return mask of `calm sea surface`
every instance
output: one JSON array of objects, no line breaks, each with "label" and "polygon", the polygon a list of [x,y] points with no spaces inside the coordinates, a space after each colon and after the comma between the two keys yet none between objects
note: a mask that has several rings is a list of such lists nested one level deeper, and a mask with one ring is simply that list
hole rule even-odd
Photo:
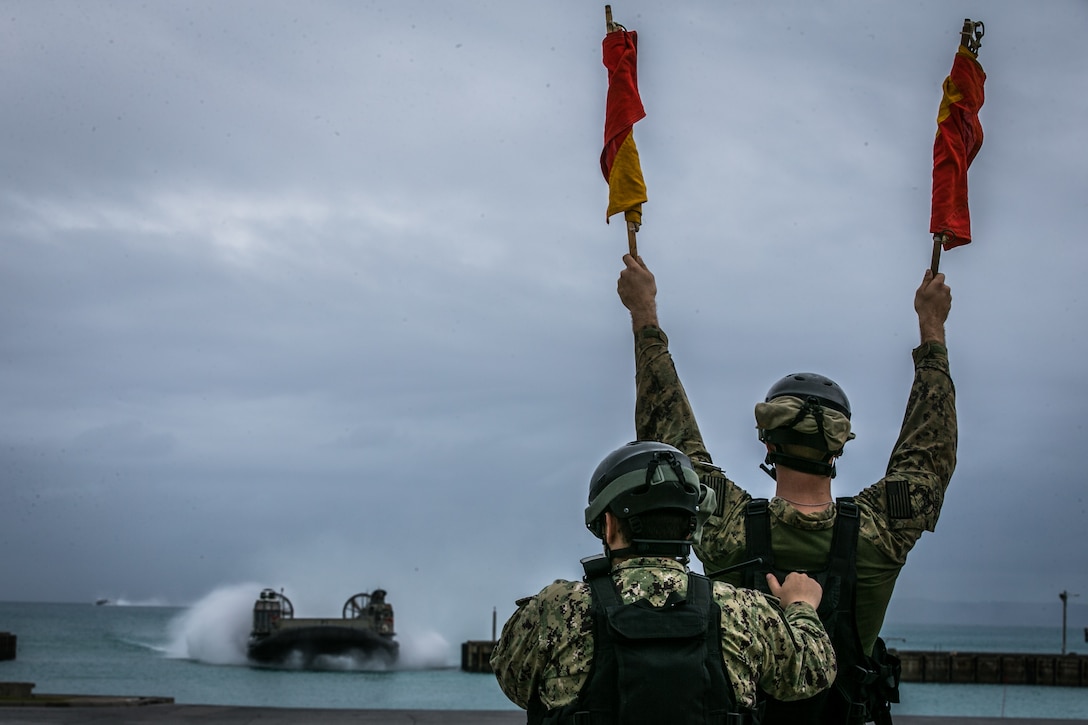
[{"label": "calm sea surface", "polygon": [[[0,663],[0,681],[35,682],[37,694],[98,694],[173,697],[177,703],[248,706],[419,709],[515,709],[500,691],[492,675],[462,673],[449,658],[458,656],[460,643],[439,646],[401,632],[402,656],[398,670],[370,671],[365,664],[345,658],[329,658],[320,672],[261,668],[246,665],[244,652],[249,620],[243,615],[188,608],[73,604],[0,603],[0,629],[18,636],[17,659]],[[981,685],[932,685],[904,683],[901,687],[902,702],[892,713],[917,715],[964,715],[985,717],[1088,718],[1088,688]],[[1060,652],[1061,633],[1054,628],[1004,627],[901,626],[884,630],[890,646],[913,650],[1035,652]]]}]

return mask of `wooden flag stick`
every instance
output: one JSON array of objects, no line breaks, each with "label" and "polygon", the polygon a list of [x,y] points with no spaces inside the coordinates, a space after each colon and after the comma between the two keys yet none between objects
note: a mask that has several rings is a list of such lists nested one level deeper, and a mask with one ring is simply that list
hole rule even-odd
[{"label": "wooden flag stick", "polygon": [[610,33],[616,30],[613,20],[611,6],[609,5],[605,5],[606,29],[606,33]]},{"label": "wooden flag stick", "polygon": [[939,270],[939,265],[942,247],[945,237],[944,233],[935,233],[933,236],[933,247],[931,261],[931,270],[933,275],[936,276]]}]

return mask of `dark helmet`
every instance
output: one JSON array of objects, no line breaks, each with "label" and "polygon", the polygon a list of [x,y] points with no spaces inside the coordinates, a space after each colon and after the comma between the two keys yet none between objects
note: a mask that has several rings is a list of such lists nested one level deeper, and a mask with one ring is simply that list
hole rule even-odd
[{"label": "dark helmet", "polygon": [[771,386],[765,398],[765,402],[784,396],[793,396],[805,400],[809,398],[816,398],[822,405],[829,407],[842,413],[849,419],[851,415],[850,403],[846,395],[839,385],[827,377],[814,373],[794,373],[784,377]]},{"label": "dark helmet", "polygon": [[705,488],[700,482],[688,456],[672,446],[663,443],[650,441],[634,441],[616,449],[602,460],[591,477],[585,519],[587,527],[599,538],[604,538],[600,520],[606,510],[624,520],[648,511],[675,510],[696,516]]},{"label": "dark helmet", "polygon": [[[829,450],[825,436],[823,417],[818,411],[822,406],[844,414],[848,421],[852,415],[848,398],[839,385],[832,380],[819,374],[806,372],[787,375],[772,385],[765,398],[766,403],[783,396],[793,396],[803,401],[804,405],[795,423],[806,415],[813,414],[819,432],[806,434],[793,429],[792,425],[770,430],[760,429],[759,439],[771,445],[764,464],[776,465],[780,464],[800,471],[836,477],[836,469],[833,459],[843,454],[842,448]],[[790,455],[784,451],[783,445],[805,446],[820,454],[820,460],[814,460],[802,455]],[[774,470],[763,465],[759,466],[772,477],[777,478]]]}]

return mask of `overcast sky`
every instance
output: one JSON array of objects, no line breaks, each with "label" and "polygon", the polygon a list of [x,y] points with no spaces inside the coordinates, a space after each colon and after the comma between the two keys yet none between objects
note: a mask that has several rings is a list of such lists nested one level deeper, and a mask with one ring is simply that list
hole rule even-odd
[{"label": "overcast sky", "polygon": [[[284,587],[300,615],[334,615],[353,592],[386,587],[402,628],[425,625],[455,642],[489,637],[493,607],[502,623],[518,598],[580,573],[578,558],[600,550],[582,522],[589,475],[603,455],[633,437],[633,356],[629,318],[614,292],[627,242],[621,223],[604,224],[607,188],[599,169],[607,72],[602,66],[603,2],[62,2],[2,0],[0,13],[0,600],[87,601],[102,597],[187,604],[236,585]],[[930,176],[936,111],[964,17],[984,20],[985,142],[969,174],[974,242],[941,258],[954,301],[947,331],[961,425],[959,462],[936,533],[922,538],[900,580],[896,598],[1057,603],[1060,590],[1088,595],[1084,461],[1088,167],[1085,150],[1088,3],[1072,2],[661,3],[613,2],[615,19],[640,33],[639,84],[648,116],[634,129],[649,192],[639,250],[658,278],[660,317],[715,461],[754,495],[770,495],[751,409],[784,373],[813,369],[840,381],[853,402],[856,436],[839,465],[835,494],[853,494],[882,476],[909,392],[917,327],[911,299],[930,258]]]}]

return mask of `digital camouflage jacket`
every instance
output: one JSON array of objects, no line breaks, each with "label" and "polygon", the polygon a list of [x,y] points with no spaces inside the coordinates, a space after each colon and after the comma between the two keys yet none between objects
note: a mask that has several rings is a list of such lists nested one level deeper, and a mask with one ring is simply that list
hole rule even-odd
[{"label": "digital camouflage jacket", "polygon": [[[712,595],[721,609],[722,656],[726,672],[732,684],[740,708],[754,707],[757,686],[782,700],[793,700],[812,696],[832,685],[836,672],[833,648],[812,606],[796,602],[782,611],[774,599],[757,592],[715,581]],[[503,692],[520,707],[526,708],[535,693],[549,710],[573,702],[587,681],[593,658],[592,600],[588,583],[558,580],[536,595],[517,601],[518,608],[505,625],[490,661]],[[687,568],[675,559],[646,557],[626,560],[613,567],[612,575],[625,604],[646,598],[655,606],[662,606],[671,592],[687,593]]]},{"label": "digital camouflage jacket", "polygon": [[[949,373],[947,348],[931,341],[913,350],[915,375],[899,437],[894,447],[884,477],[855,496],[860,511],[860,529],[857,553],[857,607],[859,632],[864,650],[870,653],[880,630],[897,578],[909,552],[924,531],[933,531],[956,463],[957,427],[954,386]],[[713,465],[668,348],[668,340],[663,331],[650,326],[635,334],[637,400],[635,414],[637,439],[668,443],[688,454],[704,482],[716,491],[716,506],[693,548],[708,574],[742,562],[746,559],[745,507],[752,497]],[[809,571],[823,568],[830,545],[836,508],[804,515],[782,499],[773,498],[770,503],[773,548],[778,569]],[[736,571],[721,578],[737,586],[741,583],[742,573]]]}]

